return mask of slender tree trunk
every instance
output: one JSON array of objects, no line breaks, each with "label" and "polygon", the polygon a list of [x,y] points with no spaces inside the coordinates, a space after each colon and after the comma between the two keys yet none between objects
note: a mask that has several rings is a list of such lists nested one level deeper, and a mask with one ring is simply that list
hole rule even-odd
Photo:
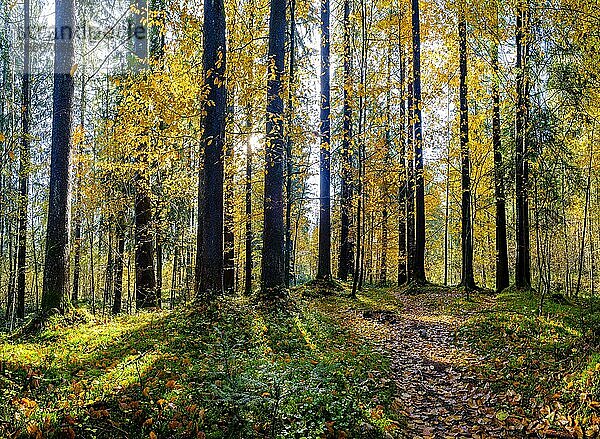
[{"label": "slender tree trunk", "polygon": [[496,211],[496,292],[500,292],[509,286],[510,278],[508,263],[507,236],[504,180],[503,161],[501,149],[501,132],[499,78],[498,45],[495,39],[492,55],[492,66],[494,73],[492,88],[493,114],[492,119],[492,137],[494,156],[494,176]]},{"label": "slender tree trunk", "polygon": [[[146,169],[137,170],[135,178],[135,199],[134,203],[135,217],[135,274],[136,278],[135,287],[136,305],[137,309],[157,307],[156,286],[156,280],[154,264],[154,251],[151,231],[152,225],[152,204],[149,192],[150,187],[148,172],[147,142],[143,141],[138,147],[141,153],[141,166]],[[143,63],[148,57],[148,47],[146,22],[147,14],[147,0],[137,0],[137,9],[134,13],[134,26],[136,30],[134,34],[134,52],[139,60],[135,67],[135,72],[143,76],[147,75]]]},{"label": "slender tree trunk", "polygon": [[270,298],[276,298],[285,287],[285,273],[284,250],[285,231],[283,217],[283,155],[284,143],[283,122],[284,112],[283,103],[282,76],[285,70],[285,56],[286,0],[271,0],[270,8],[268,54],[268,67],[266,123],[267,144],[265,154],[264,210],[261,283],[261,289],[263,296]]},{"label": "slender tree trunk", "polygon": [[[235,256],[234,213],[234,149],[233,140],[230,139],[225,142],[225,149],[226,167],[224,177],[225,190],[224,201],[224,261],[223,284],[224,291],[230,294],[234,292],[235,284]],[[229,111],[230,124],[233,126],[234,108],[231,104]],[[231,100],[233,103],[233,96]]]},{"label": "slender tree trunk", "polygon": [[198,294],[204,295],[209,299],[223,292],[223,194],[224,176],[223,159],[227,102],[225,82],[226,52],[226,28],[224,4],[222,0],[204,0],[204,32],[211,37],[203,39],[204,50],[203,55],[203,72],[209,91],[207,99],[211,104],[205,106],[204,127],[201,140],[204,150],[204,198],[197,201],[204,204],[203,217],[198,217],[198,222],[203,221],[202,234],[202,260],[200,281]]},{"label": "slender tree trunk", "polygon": [[357,291],[362,288],[362,282],[364,263],[364,221],[363,214],[364,192],[364,140],[363,136],[364,110],[364,91],[365,87],[367,62],[365,2],[360,0],[361,14],[361,45],[360,68],[359,100],[358,105],[358,161],[357,165],[358,169],[357,194],[356,227],[356,252],[355,263],[353,273],[353,285],[351,295],[352,299],[357,297]]},{"label": "slender tree trunk", "polygon": [[114,258],[113,253],[114,249],[112,224],[109,220],[108,231],[108,243],[107,260],[105,272],[105,278],[103,300],[103,307],[102,312],[104,316],[106,306],[111,297],[113,292],[114,266]]},{"label": "slender tree trunk", "polygon": [[517,95],[515,125],[515,151],[516,157],[515,161],[516,167],[515,177],[516,203],[516,232],[517,248],[515,278],[515,283],[518,288],[531,288],[529,248],[529,221],[527,185],[528,184],[527,145],[528,141],[527,137],[527,110],[528,104],[526,71],[527,67],[526,33],[528,28],[527,17],[527,0],[518,0],[516,22],[516,79]]},{"label": "slender tree trunk", "polygon": [[406,150],[407,154],[406,163],[407,161],[406,210],[407,270],[407,281],[410,282],[416,280],[415,273],[416,256],[415,229],[415,181],[414,158],[414,118],[413,89],[413,82],[411,78],[408,83],[408,117],[407,132],[408,144]]},{"label": "slender tree trunk", "polygon": [[28,211],[28,190],[29,184],[30,150],[29,144],[30,140],[29,128],[30,116],[30,41],[29,33],[30,27],[30,4],[29,0],[24,0],[24,35],[23,46],[24,58],[22,81],[22,97],[23,101],[21,113],[22,121],[22,139],[20,155],[19,182],[19,210],[18,233],[17,290],[17,318],[24,319],[25,314],[26,270],[27,227]]},{"label": "slender tree trunk", "polygon": [[122,308],[123,284],[124,251],[125,249],[125,223],[122,213],[116,227],[116,234],[117,244],[115,257],[114,280],[114,297],[112,307],[112,314],[116,315],[120,313]]},{"label": "slender tree trunk", "polygon": [[[591,188],[593,161],[593,142],[590,138],[589,147],[589,155],[588,172],[585,196],[584,212],[582,233],[579,257],[578,275],[575,293],[575,297],[578,297],[580,292],[585,246],[585,242],[587,229],[589,205],[590,203]],[[592,131],[592,138],[593,140],[593,129]]]},{"label": "slender tree trunk", "polygon": [[350,13],[350,0],[344,0],[343,31],[343,49],[344,53],[343,66],[343,115],[341,161],[341,215],[340,252],[338,266],[338,277],[345,282],[352,269],[352,243],[350,235],[352,200],[352,109],[351,101],[352,83],[352,59]]},{"label": "slender tree trunk", "polygon": [[321,0],[321,89],[320,130],[321,139],[320,154],[320,188],[319,231],[319,250],[317,279],[331,280],[331,229],[330,206],[330,188],[331,182],[330,169],[330,52],[329,31],[330,7],[329,0]]},{"label": "slender tree trunk", "polygon": [[448,279],[449,269],[448,263],[449,261],[449,224],[450,202],[450,180],[451,160],[450,156],[451,152],[451,139],[450,116],[450,77],[448,80],[447,111],[447,140],[446,163],[445,201],[445,210],[444,233],[444,285],[447,286],[449,278]]},{"label": "slender tree trunk", "polygon": [[293,148],[292,131],[294,113],[293,106],[293,92],[295,80],[295,65],[296,47],[295,40],[296,28],[295,9],[296,5],[295,0],[290,0],[290,31],[289,42],[290,46],[289,63],[288,94],[286,114],[287,116],[287,132],[285,158],[286,166],[285,182],[286,186],[285,238],[285,286],[289,287],[292,274],[291,267],[291,255],[292,251],[291,228],[292,205],[294,201],[293,192],[293,163],[292,152]]},{"label": "slender tree trunk", "polygon": [[[74,231],[75,235],[73,245],[74,243],[74,268],[73,277],[72,300],[73,303],[77,302],[79,298],[81,266],[81,256],[82,238],[81,234],[82,222],[81,191],[81,177],[78,163],[75,174],[76,174],[76,190],[75,201],[76,205],[75,210],[75,224]],[[81,129],[85,130],[85,75],[82,73],[81,82],[80,113],[80,121]],[[82,153],[80,144],[78,147],[78,154],[80,158]]]},{"label": "slender tree trunk", "polygon": [[251,108],[248,109],[247,120],[246,158],[245,203],[245,283],[245,293],[248,297],[252,292],[252,282],[253,260],[252,250],[253,242],[252,219],[252,166],[253,156],[252,145],[250,140],[252,127],[251,114]]},{"label": "slender tree trunk", "polygon": [[422,125],[421,108],[422,104],[421,97],[420,49],[420,30],[419,7],[419,0],[412,0],[412,20],[413,68],[413,108],[414,130],[415,202],[415,254],[414,275],[417,282],[421,283],[426,281],[425,272],[425,217],[423,152]]},{"label": "slender tree trunk", "polygon": [[71,123],[74,85],[73,78],[74,50],[73,40],[76,32],[74,6],[74,0],[55,0],[55,27],[56,31],[55,42],[53,107],[50,183],[46,240],[46,252],[42,298],[42,312],[49,313],[54,309],[63,310],[68,293],[68,286],[70,202],[70,189]]},{"label": "slender tree trunk", "polygon": [[399,201],[398,220],[398,273],[397,280],[398,286],[404,285],[407,280],[406,241],[406,224],[407,184],[406,149],[406,123],[405,92],[404,85],[406,80],[404,50],[401,39],[401,22],[399,19],[398,28],[398,47],[400,70],[400,99],[399,118],[400,122],[399,129],[399,168],[398,197]]},{"label": "slender tree trunk", "polygon": [[471,193],[470,170],[469,143],[467,71],[467,52],[465,5],[463,2],[459,20],[459,31],[460,49],[459,53],[460,63],[460,132],[461,158],[461,177],[462,199],[461,207],[462,221],[461,237],[462,243],[462,275],[461,284],[467,291],[475,289],[475,284],[473,272],[473,244],[471,214]]},{"label": "slender tree trunk", "polygon": [[179,284],[178,281],[180,269],[179,265],[180,255],[180,247],[177,241],[177,234],[176,236],[176,240],[174,244],[173,260],[172,269],[171,285],[170,292],[170,298],[169,309],[173,310],[175,302],[175,294]]}]

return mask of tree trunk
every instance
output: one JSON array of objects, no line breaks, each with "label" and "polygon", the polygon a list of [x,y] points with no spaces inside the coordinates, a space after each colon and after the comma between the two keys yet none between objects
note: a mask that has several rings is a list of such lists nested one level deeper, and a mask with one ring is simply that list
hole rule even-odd
[{"label": "tree trunk", "polygon": [[515,125],[515,151],[516,157],[515,161],[516,167],[515,175],[516,205],[516,238],[517,244],[515,278],[515,283],[518,288],[531,288],[529,245],[529,232],[528,191],[528,175],[527,152],[528,147],[527,130],[527,110],[528,104],[526,71],[527,65],[526,33],[528,28],[527,7],[527,0],[518,0],[516,22],[516,79],[517,95]]},{"label": "tree trunk", "polygon": [[341,163],[341,198],[340,202],[341,210],[341,217],[340,250],[338,266],[338,276],[341,280],[346,281],[352,269],[352,242],[350,237],[352,198],[352,148],[351,144],[352,138],[352,107],[351,102],[352,80],[352,59],[350,13],[350,0],[344,0],[343,31],[343,49],[344,53],[343,66],[343,79],[344,83],[343,94],[343,115],[342,136]]},{"label": "tree trunk", "polygon": [[250,140],[251,136],[250,132],[252,128],[251,115],[251,110],[248,109],[247,121],[246,158],[245,194],[245,274],[245,293],[248,297],[252,292],[252,278],[253,264],[252,247],[253,243],[252,220],[252,161],[253,157],[252,145]]},{"label": "tree trunk", "polygon": [[[492,55],[492,66],[494,74],[492,86],[493,113],[492,120],[492,136],[494,156],[494,176],[496,211],[496,227],[495,231],[496,247],[496,292],[500,292],[509,286],[510,276],[508,265],[507,234],[503,162],[501,147],[500,91],[499,90],[500,80],[498,58],[498,44],[495,39]],[[496,11],[496,20],[498,19]]]},{"label": "tree trunk", "polygon": [[[224,260],[223,287],[224,291],[230,294],[234,292],[235,284],[235,261],[234,210],[234,150],[233,139],[229,139],[225,144],[225,151],[226,167],[224,177],[225,190],[224,201]],[[233,104],[229,109],[230,124],[233,125],[234,109]]]},{"label": "tree trunk", "polygon": [[286,167],[286,205],[285,228],[285,286],[289,287],[292,274],[291,268],[291,255],[292,251],[291,228],[292,205],[294,200],[293,193],[293,181],[292,177],[293,169],[292,150],[293,142],[291,133],[294,113],[293,108],[293,89],[295,78],[295,57],[296,53],[295,40],[296,27],[295,12],[295,0],[290,0],[290,35],[289,37],[290,49],[287,110],[286,108],[288,131],[286,141],[286,151],[285,155]]},{"label": "tree trunk", "polygon": [[461,2],[461,8],[458,26],[459,28],[460,87],[459,91],[460,109],[460,136],[461,158],[461,187],[462,191],[461,208],[462,219],[461,224],[462,260],[462,274],[461,285],[468,291],[473,290],[475,286],[473,270],[473,245],[471,211],[471,194],[470,171],[469,142],[467,83],[467,50],[466,29],[465,4]]},{"label": "tree trunk", "polygon": [[29,0],[24,0],[24,35],[23,46],[24,58],[22,81],[22,97],[23,101],[21,114],[22,118],[22,139],[20,155],[19,182],[19,210],[18,233],[17,290],[17,318],[24,319],[25,314],[26,272],[27,223],[29,174],[30,162],[29,132],[30,112],[30,49],[29,45],[30,39],[29,35],[30,27],[30,4]]},{"label": "tree trunk", "polygon": [[227,104],[225,81],[226,56],[225,17],[223,0],[204,0],[204,32],[208,37],[203,39],[203,72],[209,91],[207,100],[211,103],[205,106],[204,127],[201,140],[204,151],[204,198],[197,201],[204,203],[203,216],[198,218],[198,222],[203,221],[202,234],[202,260],[200,281],[198,293],[210,299],[223,291],[223,188],[224,180],[223,155],[225,136],[225,123]]},{"label": "tree trunk", "polygon": [[123,277],[124,256],[125,242],[125,223],[121,213],[121,217],[116,227],[116,234],[117,242],[116,253],[114,258],[115,262],[114,273],[114,298],[112,306],[112,314],[115,315],[120,314],[122,307]]},{"label": "tree trunk", "polygon": [[285,70],[285,56],[286,0],[271,0],[269,26],[266,125],[267,144],[265,154],[264,209],[264,222],[262,254],[261,289],[263,296],[270,298],[276,298],[285,287],[283,199],[283,119],[282,76]]},{"label": "tree trunk", "polygon": [[74,0],[55,0],[55,27],[56,31],[55,44],[52,135],[50,179],[46,241],[46,252],[42,298],[42,312],[49,313],[54,309],[63,310],[68,293],[69,237],[70,209],[70,189],[71,123],[74,86],[73,79],[74,50],[73,41],[76,32],[75,25]]},{"label": "tree trunk", "polygon": [[317,278],[323,280],[331,280],[331,229],[330,206],[330,134],[330,48],[329,35],[330,7],[329,0],[321,0],[321,73],[320,77],[321,83],[320,133],[321,137],[320,156],[320,164],[319,243],[318,266]]},{"label": "tree trunk", "polygon": [[406,225],[407,269],[407,281],[410,282],[416,280],[415,273],[416,267],[415,218],[415,186],[414,153],[414,115],[413,92],[413,82],[411,78],[408,83],[408,119],[407,132],[408,144],[406,150],[407,171],[406,198]]},{"label": "tree trunk", "polygon": [[419,7],[419,0],[412,0],[412,34],[413,56],[412,60],[413,64],[413,108],[414,130],[414,161],[415,173],[415,253],[414,276],[416,281],[421,283],[426,281],[425,272],[425,218],[423,153],[422,146],[423,142],[422,138],[421,95],[420,48],[420,30]]}]

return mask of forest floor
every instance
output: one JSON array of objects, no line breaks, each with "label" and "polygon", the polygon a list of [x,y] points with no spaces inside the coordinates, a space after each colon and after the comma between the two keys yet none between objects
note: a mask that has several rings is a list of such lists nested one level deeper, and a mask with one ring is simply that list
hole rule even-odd
[{"label": "forest floor", "polygon": [[289,306],[283,310],[265,309],[244,298],[223,298],[210,305],[193,305],[114,318],[90,315],[81,307],[74,318],[53,320],[41,334],[19,338],[0,336],[0,437],[135,438],[272,438],[276,437],[337,438],[396,438],[598,437],[600,405],[599,305],[590,301],[557,303],[546,301],[540,316],[539,298],[529,292],[508,291],[496,296],[479,294],[467,298],[462,290],[432,286],[414,290],[388,288],[367,288],[352,301],[344,284],[334,292],[321,290],[315,285],[295,288]]}]

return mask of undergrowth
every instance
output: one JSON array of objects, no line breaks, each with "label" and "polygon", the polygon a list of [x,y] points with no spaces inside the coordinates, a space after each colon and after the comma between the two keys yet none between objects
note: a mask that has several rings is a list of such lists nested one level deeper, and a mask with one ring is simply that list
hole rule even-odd
[{"label": "undergrowth", "polygon": [[497,392],[504,392],[503,413],[527,425],[528,431],[551,428],[566,429],[577,437],[597,437],[600,420],[600,361],[598,331],[600,316],[598,303],[587,299],[573,302],[565,301],[561,303],[545,300],[540,313],[540,297],[532,291],[524,291],[511,288],[499,294],[495,302],[495,307],[476,314],[461,328],[461,334],[474,349],[484,357],[481,367],[486,378],[491,381]]},{"label": "undergrowth", "polygon": [[183,308],[172,311],[148,312],[99,321],[90,317],[88,322],[64,326],[56,319],[38,335],[18,340],[0,339],[0,437],[140,437],[248,438],[255,437],[388,437],[400,431],[401,422],[392,408],[394,389],[388,377],[389,361],[375,349],[372,343],[348,333],[328,311],[327,300],[341,307],[347,299],[335,294],[324,301],[300,299],[294,312],[265,311],[242,299],[225,298],[209,306]]}]

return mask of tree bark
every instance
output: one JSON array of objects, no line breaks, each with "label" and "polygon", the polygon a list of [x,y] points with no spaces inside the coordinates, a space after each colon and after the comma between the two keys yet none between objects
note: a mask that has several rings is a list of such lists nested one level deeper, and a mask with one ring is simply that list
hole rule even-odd
[{"label": "tree bark", "polygon": [[288,94],[286,114],[287,118],[288,129],[286,141],[286,150],[285,154],[286,168],[285,180],[286,188],[285,237],[285,285],[289,288],[292,275],[293,277],[291,260],[292,246],[291,222],[292,210],[292,205],[294,201],[293,190],[293,161],[292,156],[293,142],[291,133],[294,113],[293,108],[293,89],[295,78],[295,59],[296,51],[295,36],[296,30],[295,7],[295,0],[290,0],[290,31],[289,42],[290,46],[289,63]]},{"label": "tree bark", "polygon": [[253,153],[250,138],[250,133],[252,128],[251,115],[251,109],[248,109],[247,122],[246,157],[245,195],[245,282],[245,293],[248,297],[252,292],[252,281],[253,261],[252,248],[253,242],[252,219],[252,169]]},{"label": "tree bark", "polygon": [[320,165],[319,232],[318,267],[317,278],[323,280],[331,280],[331,229],[330,206],[330,144],[331,140],[330,135],[330,48],[329,35],[330,7],[329,0],[321,0],[321,89],[320,130],[321,139],[320,154]]},{"label": "tree bark", "polygon": [[282,76],[285,70],[285,47],[284,43],[286,27],[286,0],[271,0],[269,26],[266,125],[267,144],[265,154],[264,209],[261,284],[262,295],[268,298],[277,298],[285,287],[284,244],[285,235],[283,216],[283,155],[284,143],[283,122],[284,112],[283,103]]},{"label": "tree bark", "polygon": [[121,217],[116,226],[116,234],[117,242],[116,253],[114,258],[115,262],[114,275],[114,295],[112,307],[112,314],[116,315],[120,313],[122,308],[123,275],[125,240],[125,224],[121,213]]},{"label": "tree bark", "polygon": [[[224,177],[225,188],[224,203],[224,259],[223,288],[226,293],[233,293],[235,288],[235,262],[234,209],[234,152],[233,139],[228,139],[225,144],[225,149],[226,167]],[[230,124],[233,125],[234,109],[233,104],[229,109],[229,114]]]},{"label": "tree bark", "polygon": [[[499,83],[500,79],[498,57],[498,44],[494,35],[494,45],[492,55],[492,66],[494,74],[492,86],[493,115],[492,116],[492,137],[494,157],[494,177],[496,210],[495,227],[496,251],[496,292],[500,292],[509,286],[510,278],[508,263],[507,236],[505,197],[503,163],[503,159],[501,149],[501,131],[500,98]],[[496,13],[496,20],[498,20],[497,11]],[[496,21],[496,29],[499,28]]]},{"label": "tree bark", "polygon": [[71,124],[74,86],[73,77],[74,51],[73,39],[76,32],[75,25],[74,0],[55,0],[55,28],[56,32],[55,43],[52,135],[50,181],[44,274],[42,298],[42,312],[49,313],[54,309],[64,310],[68,289],[70,200],[70,190]]},{"label": "tree bark", "polygon": [[24,59],[22,79],[22,95],[23,102],[21,111],[22,125],[22,138],[20,155],[19,180],[19,206],[18,239],[17,284],[17,317],[24,320],[25,312],[26,274],[26,260],[28,205],[29,171],[30,165],[30,136],[29,132],[30,114],[30,6],[29,0],[24,0],[24,34],[23,47]]},{"label": "tree bark", "polygon": [[527,33],[528,25],[527,0],[519,0],[517,4],[516,23],[516,79],[517,95],[515,125],[515,161],[516,169],[515,173],[516,207],[516,231],[517,249],[515,275],[515,283],[518,288],[526,289],[531,287],[529,244],[528,178],[528,162],[527,157],[528,143],[527,128],[528,124],[527,117],[528,97],[527,74]]},{"label": "tree bark", "polygon": [[461,8],[458,26],[459,28],[459,54],[460,86],[459,90],[460,110],[460,137],[461,159],[461,187],[462,191],[461,208],[462,219],[461,224],[462,262],[462,274],[461,285],[469,291],[475,289],[475,284],[473,270],[473,243],[471,213],[471,193],[470,170],[469,141],[468,108],[468,100],[467,95],[468,91],[467,80],[467,49],[466,30],[465,3],[461,1]]},{"label": "tree bark", "polygon": [[227,104],[225,81],[226,53],[226,30],[224,4],[222,0],[204,0],[204,33],[207,37],[203,39],[203,70],[205,82],[209,89],[207,100],[211,103],[205,106],[204,127],[201,140],[204,150],[204,197],[198,201],[204,204],[203,217],[199,217],[198,222],[203,221],[202,240],[202,260],[199,293],[209,299],[223,292],[223,189],[224,179],[223,158],[225,135],[225,123]]},{"label": "tree bark", "polygon": [[420,51],[420,33],[419,0],[412,0],[412,33],[413,55],[413,108],[414,130],[414,157],[415,179],[415,252],[414,277],[417,282],[422,283],[426,281],[425,270],[425,220],[423,151],[421,105],[422,107],[421,92]]}]

